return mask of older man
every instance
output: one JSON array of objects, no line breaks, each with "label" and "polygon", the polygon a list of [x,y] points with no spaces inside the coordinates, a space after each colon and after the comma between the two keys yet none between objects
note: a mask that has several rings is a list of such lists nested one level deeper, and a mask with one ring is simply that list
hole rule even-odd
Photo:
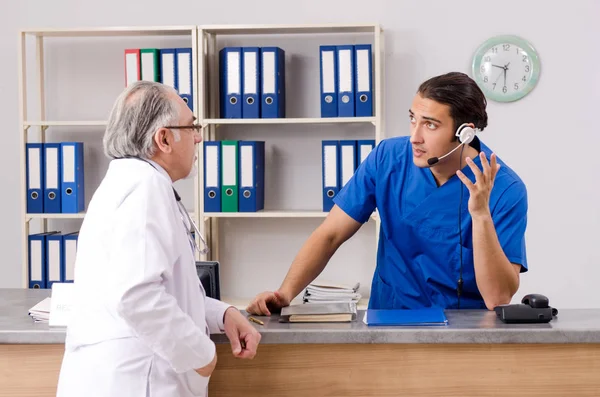
[{"label": "older man", "polygon": [[138,82],[128,87],[118,98],[111,112],[103,142],[106,155],[112,158],[107,174],[93,196],[80,231],[75,271],[75,311],[67,332],[66,347],[58,385],[58,397],[83,396],[162,396],[205,396],[210,376],[217,362],[215,345],[210,338],[210,333],[225,332],[231,342],[233,354],[241,358],[253,358],[261,336],[237,309],[206,296],[196,273],[194,256],[195,242],[190,233],[191,221],[178,199],[172,183],[193,174],[195,159],[195,145],[201,142],[200,127],[194,124],[194,116],[177,92],[166,86],[151,82]]}]

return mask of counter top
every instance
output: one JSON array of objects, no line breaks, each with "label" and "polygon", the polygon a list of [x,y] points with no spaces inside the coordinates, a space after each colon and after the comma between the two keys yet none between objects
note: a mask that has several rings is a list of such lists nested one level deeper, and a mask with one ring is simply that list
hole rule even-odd
[{"label": "counter top", "polygon": [[[370,327],[361,322],[365,311],[360,311],[357,320],[351,323],[296,324],[278,323],[278,317],[253,316],[264,322],[265,325],[253,324],[262,334],[261,344],[291,344],[380,343],[384,344],[399,343],[460,343],[483,344],[510,343],[600,343],[600,309],[559,309],[558,316],[549,323],[543,324],[504,324],[499,320],[494,312],[483,310],[447,310],[448,326],[396,327]],[[50,290],[10,289],[0,289],[0,344],[60,344],[65,342],[65,327],[51,327],[43,323],[35,323],[27,311],[46,297],[50,296]],[[229,343],[224,334],[216,334],[211,337],[217,343]]]}]

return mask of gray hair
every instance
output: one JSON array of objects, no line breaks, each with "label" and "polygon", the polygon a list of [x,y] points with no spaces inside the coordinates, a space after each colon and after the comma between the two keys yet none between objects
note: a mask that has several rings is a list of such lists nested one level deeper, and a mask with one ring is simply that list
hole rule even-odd
[{"label": "gray hair", "polygon": [[176,91],[170,87],[159,83],[148,81],[137,81],[128,86],[118,97],[110,113],[106,130],[103,139],[104,153],[110,158],[138,157],[147,159],[152,157],[155,151],[154,140],[154,135],[159,128],[167,126],[178,120],[179,116],[179,110],[175,102],[170,98],[170,94],[178,95]]}]

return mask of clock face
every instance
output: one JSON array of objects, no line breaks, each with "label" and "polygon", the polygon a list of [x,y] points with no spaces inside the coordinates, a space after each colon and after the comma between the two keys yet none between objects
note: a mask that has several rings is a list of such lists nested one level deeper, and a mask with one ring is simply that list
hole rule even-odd
[{"label": "clock face", "polygon": [[535,50],[529,43],[515,36],[501,36],[486,41],[477,51],[473,60],[473,74],[477,83],[488,98],[502,102],[508,102],[517,100],[528,94],[535,86],[539,77],[540,65],[538,56]]}]

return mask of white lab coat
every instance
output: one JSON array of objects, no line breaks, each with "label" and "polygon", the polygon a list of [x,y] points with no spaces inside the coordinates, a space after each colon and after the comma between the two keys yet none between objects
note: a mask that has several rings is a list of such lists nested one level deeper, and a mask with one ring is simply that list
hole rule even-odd
[{"label": "white lab coat", "polygon": [[123,397],[173,397],[206,396],[209,379],[193,371],[210,363],[215,355],[215,345],[208,334],[222,332],[224,311],[230,306],[206,296],[196,272],[193,252],[172,188],[172,182],[165,170],[153,162],[156,169],[146,162],[136,159],[120,159],[111,161],[107,174],[94,194],[80,231],[75,269],[75,308],[67,332],[65,352],[58,384],[57,397]]}]

